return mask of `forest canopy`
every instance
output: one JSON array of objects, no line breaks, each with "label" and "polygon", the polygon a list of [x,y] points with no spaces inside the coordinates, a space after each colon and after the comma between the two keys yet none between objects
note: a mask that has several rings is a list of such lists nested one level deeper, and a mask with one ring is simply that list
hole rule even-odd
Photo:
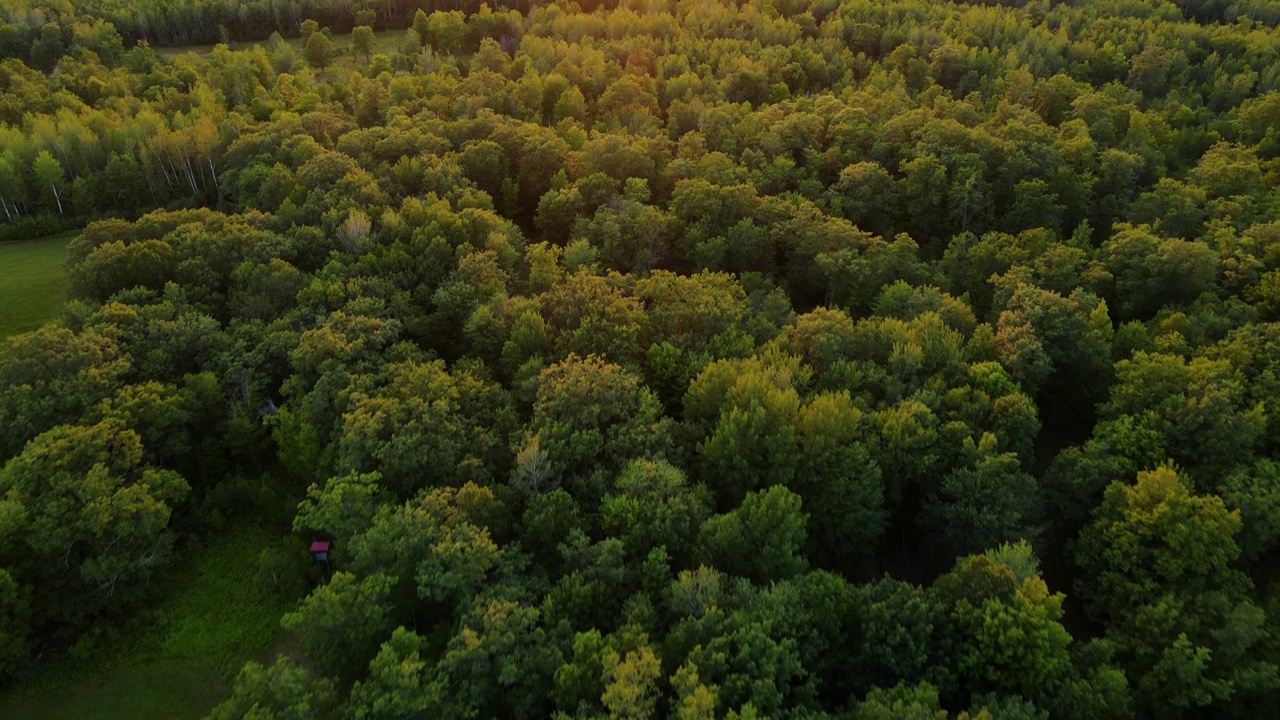
[{"label": "forest canopy", "polygon": [[[0,5],[0,241],[77,228],[68,266],[72,297],[56,322],[0,344],[0,679],[10,684],[145,606],[155,584],[236,516],[263,515],[294,543],[249,561],[299,597],[280,627],[297,640],[274,662],[248,661],[210,718],[1054,718],[1249,718],[1269,715],[1280,697],[1280,15],[1275,2],[799,0],[488,4],[420,2],[13,0]],[[317,537],[333,541],[321,566],[305,550]]]}]

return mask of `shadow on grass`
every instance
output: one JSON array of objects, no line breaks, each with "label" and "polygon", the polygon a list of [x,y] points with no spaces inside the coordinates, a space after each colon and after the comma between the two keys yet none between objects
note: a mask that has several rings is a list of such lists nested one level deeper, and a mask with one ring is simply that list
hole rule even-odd
[{"label": "shadow on grass", "polygon": [[294,605],[296,598],[280,593],[259,577],[257,558],[262,549],[280,542],[280,534],[258,526],[230,527],[198,552],[190,554],[185,565],[175,569],[149,611],[120,628],[114,640],[100,642],[101,649],[71,653],[48,662],[24,682],[0,696],[0,718],[106,720],[150,718],[172,720],[201,718],[225,695],[242,663],[248,659],[273,659],[281,642],[280,616]]}]

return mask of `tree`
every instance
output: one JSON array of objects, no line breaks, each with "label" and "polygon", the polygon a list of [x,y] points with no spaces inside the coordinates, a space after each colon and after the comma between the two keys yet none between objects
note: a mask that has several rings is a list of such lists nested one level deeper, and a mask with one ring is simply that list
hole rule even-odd
[{"label": "tree", "polygon": [[914,686],[903,683],[888,689],[874,688],[857,706],[853,716],[857,720],[945,720],[947,713],[940,705],[938,690],[927,683],[922,682]]},{"label": "tree", "polygon": [[747,493],[740,507],[728,513],[709,518],[702,527],[699,543],[709,561],[715,566],[731,574],[749,578],[756,582],[784,580],[804,570],[806,566],[803,551],[806,539],[806,516],[801,510],[801,498],[779,485],[762,491]]},{"label": "tree", "polygon": [[684,399],[684,420],[701,440],[698,446],[701,476],[712,489],[721,508],[731,508],[739,504],[748,491],[773,484],[790,484],[801,461],[796,426],[801,403],[794,378],[804,372],[794,358],[783,357],[775,359],[723,360],[710,364],[690,385]]},{"label": "tree", "polygon": [[[1151,450],[1158,462],[1163,454],[1184,465],[1196,477],[1224,474],[1239,463],[1250,461],[1266,426],[1265,407],[1247,397],[1240,373],[1228,361],[1197,357],[1189,361],[1180,356],[1161,353],[1149,354],[1141,351],[1116,364],[1116,381],[1112,386],[1109,400],[1098,408],[1101,422],[1095,432],[1131,427],[1135,433],[1147,433],[1158,445]],[[1127,450],[1118,443],[1112,442],[1117,451]]]},{"label": "tree", "polygon": [[581,357],[571,355],[562,362],[548,368],[539,375],[530,430],[537,434],[557,477],[579,501],[591,509],[597,506],[607,488],[608,481],[633,457],[662,457],[670,446],[671,421],[663,416],[660,403],[635,375],[596,356]]},{"label": "tree", "polygon": [[556,670],[564,664],[562,631],[542,626],[540,611],[508,600],[477,601],[466,614],[458,632],[449,642],[436,668],[437,676],[450,690],[446,699],[444,716],[478,715],[488,717],[532,718],[545,716],[546,691]]},{"label": "tree", "polygon": [[468,483],[459,488],[449,487],[432,490],[401,506],[382,505],[368,530],[349,539],[350,568],[356,572],[389,574],[389,604],[402,608],[412,607],[419,600],[435,603],[437,611],[451,612],[466,607],[470,600],[484,588],[500,560],[500,550],[490,535],[489,527],[501,513],[502,507],[491,490]]},{"label": "tree", "polygon": [[1240,511],[1242,526],[1236,540],[1240,546],[1242,557],[1251,560],[1257,560],[1275,549],[1280,543],[1280,495],[1275,492],[1280,485],[1280,464],[1263,458],[1251,468],[1238,470],[1222,481],[1220,494],[1227,506]]},{"label": "tree", "polygon": [[627,652],[623,655],[616,651],[607,652],[603,657],[602,678],[606,684],[601,699],[611,719],[617,720],[649,718],[653,716],[659,696],[657,684],[661,676],[661,667],[659,659],[651,648],[643,646],[636,650]]},{"label": "tree", "polygon": [[[1101,390],[1109,383],[1111,375],[1111,345],[1112,325],[1106,303],[1079,290],[1066,297],[1010,278],[1013,289],[1000,311],[996,326],[996,355],[1027,394],[1040,399],[1074,417],[1084,417],[1101,398]],[[1009,286],[997,281],[998,294],[1003,294]]]},{"label": "tree", "polygon": [[[813,692],[812,678],[803,666],[794,642],[778,633],[762,618],[740,610],[729,612],[714,609],[702,618],[685,620],[670,633],[664,657],[684,657],[682,665],[697,668],[704,685],[716,688],[716,716],[734,717],[738,712],[743,717],[775,717],[790,709],[800,709],[806,705]],[[693,647],[685,651],[681,644],[693,643]]]},{"label": "tree", "polygon": [[690,486],[682,471],[666,462],[638,459],[626,466],[615,481],[613,489],[605,495],[600,511],[602,528],[611,536],[621,539],[632,558],[645,558],[654,548],[664,547],[668,553],[677,558],[687,557],[702,522],[711,512],[711,499],[704,486]]},{"label": "tree", "polygon": [[411,29],[415,32],[420,44],[420,48],[425,48],[429,41],[430,34],[428,17],[424,10],[420,8],[415,13],[412,20]]},{"label": "tree", "polygon": [[74,332],[66,328],[47,325],[38,330],[8,338],[0,351],[0,422],[6,429],[0,436],[0,457],[9,458],[17,455],[28,441],[57,426],[74,424],[91,408],[116,391],[133,366],[126,350],[122,350],[118,342],[96,331]]},{"label": "tree", "polygon": [[432,676],[431,665],[423,657],[425,642],[423,638],[400,626],[393,633],[370,664],[368,680],[357,682],[351,691],[348,708],[353,717],[363,720],[389,720],[439,712],[443,702],[444,689],[437,684]]},{"label": "tree", "polygon": [[19,163],[16,157],[6,153],[0,155],[0,206],[4,210],[6,220],[13,221],[20,217],[23,211],[23,206],[27,204],[27,191],[22,177]]},{"label": "tree", "polygon": [[0,677],[7,677],[25,661],[29,652],[28,637],[30,630],[29,624],[31,615],[30,596],[31,588],[20,584],[6,569],[0,568]]},{"label": "tree", "polygon": [[1125,654],[1140,705],[1180,714],[1228,702],[1254,702],[1276,687],[1275,668],[1260,655],[1262,613],[1248,599],[1249,579],[1233,566],[1240,552],[1233,537],[1241,527],[1239,512],[1229,511],[1219,497],[1193,495],[1184,479],[1168,466],[1139,473],[1136,484],[1112,483],[1090,526],[1081,535],[1075,556],[1082,573],[1077,583],[1089,614],[1105,623]]},{"label": "tree", "polygon": [[[431,13],[426,22],[426,32],[421,35],[428,44],[438,53],[444,55],[456,55],[461,52],[463,41],[466,36],[466,24],[464,14],[457,10],[447,12],[439,11]],[[418,28],[419,24],[415,15],[414,27]]]},{"label": "tree", "polygon": [[361,579],[348,572],[336,571],[327,583],[318,588],[302,601],[298,609],[285,615],[281,623],[286,630],[298,630],[308,656],[328,673],[344,677],[353,677],[365,668],[391,630],[390,608],[387,602],[393,579],[378,573]]},{"label": "tree", "polygon": [[855,691],[864,692],[896,682],[922,682],[926,680],[946,691],[953,690],[955,679],[953,672],[948,666],[947,650],[943,644],[947,610],[918,586],[895,580],[887,577],[853,588],[852,630],[858,640],[852,653],[854,674],[852,680]]},{"label": "tree", "polygon": [[1115,306],[1122,318],[1146,318],[1164,306],[1187,303],[1209,289],[1217,272],[1218,259],[1205,243],[1180,239],[1160,239],[1147,225],[1132,226],[1119,223],[1113,236],[1104,244],[1107,266],[1115,278]]},{"label": "tree", "polygon": [[34,42],[30,49],[30,55],[33,66],[45,72],[53,71],[58,62],[66,51],[62,29],[57,22],[50,22],[45,24],[40,28],[39,39]]},{"label": "tree", "polygon": [[[947,606],[947,631],[953,643],[952,666],[962,687],[975,694],[990,693],[1020,697],[1044,704],[1056,697],[1057,690],[1069,680],[1073,672],[1069,651],[1071,637],[1061,625],[1063,595],[1050,593],[1045,583],[1036,575],[1018,575],[1038,569],[1035,562],[1024,557],[1014,563],[1020,566],[1016,569],[997,561],[998,556],[975,555],[959,560],[951,572],[938,579],[929,591]],[[1030,555],[1029,546],[1022,544],[1020,553]],[[1006,549],[1003,554],[1017,556],[1019,552]]]},{"label": "tree", "polygon": [[305,42],[304,51],[304,58],[311,67],[322,71],[327,68],[332,59],[333,41],[323,32],[313,32]]},{"label": "tree", "polygon": [[329,531],[344,539],[350,538],[366,531],[373,524],[379,505],[378,499],[384,493],[379,472],[365,474],[353,473],[328,479],[322,488],[314,483],[307,490],[307,498],[300,503],[294,521],[294,530],[299,533]]},{"label": "tree", "polygon": [[1021,539],[1034,539],[1038,536],[1041,511],[1041,498],[1035,479],[1019,467],[1018,459],[1010,453],[996,454],[979,450],[982,455],[972,467],[959,467],[948,472],[938,487],[930,489],[922,502],[920,521],[922,529],[935,536],[943,553],[952,555],[972,553]]},{"label": "tree", "polygon": [[352,29],[351,37],[353,52],[359,52],[365,56],[366,63],[370,63],[372,45],[374,38],[374,33],[372,27],[361,25],[363,26],[357,26]]},{"label": "tree", "polygon": [[332,707],[336,697],[334,683],[330,680],[316,677],[287,656],[280,656],[272,666],[265,666],[255,661],[248,661],[236,677],[229,696],[210,711],[209,720],[234,720],[250,717],[266,720],[303,720],[314,717]]},{"label": "tree", "polygon": [[[1095,617],[1119,620],[1131,609],[1166,593],[1187,597],[1244,587],[1247,581],[1231,565],[1240,552],[1232,536],[1241,528],[1238,513],[1228,511],[1219,497],[1191,495],[1187,482],[1168,466],[1138,473],[1134,486],[1118,482],[1110,485],[1092,523],[1081,536],[1077,559],[1084,573],[1080,589]],[[1115,566],[1125,567],[1123,576],[1107,570]]]},{"label": "tree", "polygon": [[887,519],[884,507],[884,487],[879,467],[859,438],[864,430],[862,413],[854,407],[848,394],[842,393],[814,397],[799,411],[798,426],[800,439],[801,459],[792,488],[800,495],[809,514],[809,557],[823,559],[827,567],[848,567],[851,559],[872,556]]},{"label": "tree", "polygon": [[89,426],[61,425],[39,435],[0,469],[0,516],[7,518],[0,532],[0,561],[25,583],[55,595],[33,608],[33,625],[42,628],[48,624],[76,626],[104,610],[121,608],[137,598],[147,582],[171,557],[173,538],[168,526],[173,508],[188,494],[188,484],[176,473],[143,465],[144,451],[140,436],[115,418]]},{"label": "tree", "polygon": [[54,200],[58,213],[63,214],[62,196],[65,185],[65,173],[60,163],[46,150],[42,150],[36,157],[32,165],[31,172],[38,186],[43,189],[47,189]]},{"label": "tree", "polygon": [[464,367],[456,367],[451,375],[442,361],[427,363],[412,361],[386,366],[386,378],[351,391],[337,446],[339,465],[343,472],[379,472],[384,486],[404,498],[421,488],[455,484],[470,480],[489,481],[500,469],[509,467],[510,455],[506,443],[514,421],[506,392],[498,385]]},{"label": "tree", "polygon": [[302,21],[299,27],[301,39],[305,46],[314,35],[320,31],[320,25],[316,20],[309,18]]}]

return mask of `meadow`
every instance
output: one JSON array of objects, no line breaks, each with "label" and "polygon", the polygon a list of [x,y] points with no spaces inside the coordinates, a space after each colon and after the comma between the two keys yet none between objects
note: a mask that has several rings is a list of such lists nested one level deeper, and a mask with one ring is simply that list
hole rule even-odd
[{"label": "meadow", "polygon": [[280,636],[279,616],[292,605],[292,598],[259,577],[258,554],[280,540],[278,535],[255,524],[232,527],[192,554],[158,589],[154,603],[134,618],[94,637],[85,638],[70,653],[44,665],[23,682],[0,695],[0,718],[22,718],[28,720],[136,720],[143,717],[176,720],[203,717],[225,694],[241,663],[252,658],[270,660],[289,638]]},{"label": "meadow", "polygon": [[64,267],[68,242],[76,233],[68,233],[47,238],[0,243],[0,340],[19,333],[33,330],[54,317],[66,298],[68,283]]}]

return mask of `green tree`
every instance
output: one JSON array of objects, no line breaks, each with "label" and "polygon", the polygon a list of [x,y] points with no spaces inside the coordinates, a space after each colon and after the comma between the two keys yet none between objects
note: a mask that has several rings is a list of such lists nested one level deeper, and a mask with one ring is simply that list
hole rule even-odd
[{"label": "green tree", "polygon": [[451,716],[479,715],[489,717],[532,718],[545,716],[544,702],[554,674],[564,663],[562,631],[543,626],[539,610],[507,600],[477,601],[465,616],[457,634],[450,640],[436,668],[437,677],[449,688],[444,714]]},{"label": "green tree", "polygon": [[488,527],[501,512],[501,506],[490,489],[468,483],[459,488],[451,487],[432,490],[401,506],[382,505],[367,531],[348,540],[351,569],[357,572],[384,573],[391,576],[390,603],[401,608],[412,607],[419,599],[437,603],[437,610],[452,611],[463,606],[488,583],[499,560],[499,549],[491,537]]},{"label": "green tree", "polygon": [[31,611],[30,598],[31,588],[20,584],[6,569],[0,568],[0,677],[7,677],[26,660],[29,650],[28,640]]},{"label": "green tree", "polygon": [[285,615],[281,623],[286,630],[298,631],[309,658],[318,663],[325,672],[343,677],[353,677],[365,668],[391,630],[390,608],[388,598],[393,579],[379,574],[360,579],[350,573],[338,571],[328,581],[303,600],[298,609]]},{"label": "green tree", "polygon": [[[954,648],[951,652],[953,666],[962,687],[974,693],[989,692],[1048,703],[1073,674],[1069,648],[1072,639],[1061,624],[1063,595],[1050,593],[1045,583],[1037,575],[1020,577],[1017,572],[1035,569],[1034,561],[1020,560],[1018,571],[986,555],[960,559],[951,572],[937,580],[930,590],[948,609],[948,632]],[[1029,555],[1030,547],[1022,544],[1022,552]]]},{"label": "green tree", "polygon": [[877,686],[884,687],[896,682],[920,682],[926,680],[947,692],[954,688],[955,675],[948,665],[948,650],[944,644],[947,609],[921,588],[886,576],[878,580],[853,587],[852,631],[856,633],[856,647],[852,653],[854,673],[852,680],[856,692],[866,692]]},{"label": "green tree", "polygon": [[50,196],[54,199],[56,208],[59,214],[63,213],[62,197],[65,185],[65,172],[61,164],[47,150],[43,150],[36,156],[31,169],[32,175],[42,194],[47,190]]},{"label": "green tree", "polygon": [[311,67],[322,71],[328,67],[332,60],[333,46],[332,40],[323,32],[313,32],[305,42],[303,55],[306,61]]},{"label": "green tree", "polygon": [[[463,41],[466,36],[466,27],[465,18],[462,12],[456,10],[447,12],[441,11],[433,12],[426,20],[425,34],[420,28],[421,37],[438,53],[445,55],[456,55],[461,52]],[[414,27],[419,28],[419,22],[415,15]]]},{"label": "green tree", "polygon": [[423,656],[426,644],[423,638],[400,626],[383,645],[378,654],[370,663],[368,680],[357,681],[351,690],[347,708],[352,717],[362,720],[389,720],[439,712],[443,702],[444,689],[434,682],[431,664]]},{"label": "green tree", "polygon": [[1105,623],[1125,655],[1139,705],[1170,713],[1185,713],[1237,703],[1255,702],[1276,687],[1275,666],[1260,657],[1264,614],[1246,598],[1251,582],[1234,564],[1240,553],[1233,536],[1240,530],[1239,512],[1228,510],[1219,497],[1194,495],[1178,473],[1167,466],[1138,474],[1137,484],[1112,483],[1090,526],[1081,534],[1075,557],[1082,573],[1077,583],[1089,613]]},{"label": "green tree", "polygon": [[945,720],[947,713],[940,705],[938,690],[927,683],[922,682],[914,686],[903,683],[888,689],[875,688],[861,701],[857,704],[853,717],[857,720]]},{"label": "green tree", "polygon": [[848,567],[851,559],[873,556],[887,519],[884,503],[884,488],[880,469],[868,450],[859,440],[865,430],[863,414],[852,404],[849,394],[842,392],[814,397],[799,411],[798,426],[801,458],[792,488],[802,499],[809,515],[809,557],[822,560],[827,567]]},{"label": "green tree", "polygon": [[318,678],[287,656],[281,656],[269,667],[254,661],[247,662],[235,679],[229,696],[210,711],[209,720],[231,720],[250,717],[266,720],[302,720],[315,717],[333,707],[336,699],[334,684],[331,680]]},{"label": "green tree", "polygon": [[106,609],[122,608],[139,595],[148,580],[171,558],[173,539],[168,527],[173,508],[189,493],[186,481],[176,473],[143,464],[144,450],[140,436],[113,418],[91,426],[59,426],[39,435],[0,469],[0,515],[6,518],[0,533],[3,563],[25,582],[53,596],[33,608],[35,626],[44,627],[46,623],[77,624]]},{"label": "green tree", "polygon": [[18,454],[27,442],[56,426],[74,424],[91,408],[116,391],[133,366],[126,350],[122,351],[118,342],[96,331],[74,332],[66,328],[47,325],[36,331],[11,337],[0,348],[0,421],[6,429],[0,436],[0,457],[9,458]]},{"label": "green tree", "polygon": [[442,361],[423,363],[412,361],[387,366],[385,379],[351,391],[337,447],[339,466],[343,472],[380,472],[384,486],[404,498],[421,488],[462,483],[470,480],[487,481],[511,462],[506,442],[514,421],[507,393],[499,386],[465,367],[457,367],[450,374]]},{"label": "green tree", "polygon": [[366,63],[370,63],[372,45],[374,38],[374,33],[371,27],[362,25],[354,27],[351,34],[351,40],[353,51],[364,55]]},{"label": "green tree", "polygon": [[578,500],[588,507],[596,507],[607,488],[608,481],[633,457],[662,457],[671,447],[671,422],[663,416],[660,403],[635,375],[596,356],[581,358],[571,354],[565,361],[549,367],[539,375],[530,429],[538,436],[555,474]]},{"label": "green tree", "polygon": [[310,41],[311,37],[320,31],[320,25],[316,20],[308,18],[302,21],[299,27],[301,39],[305,46]]},{"label": "green tree", "polygon": [[606,682],[601,699],[611,719],[620,720],[632,718],[639,719],[652,717],[659,699],[658,682],[661,677],[661,661],[650,647],[642,646],[636,650],[627,652],[623,655],[616,651],[607,652],[603,657],[602,679]]},{"label": "green tree", "polygon": [[750,360],[722,360],[711,364],[691,383],[684,399],[684,417],[692,432],[702,439],[698,446],[701,476],[712,489],[721,508],[731,508],[739,504],[748,491],[772,484],[791,484],[800,463],[800,449],[796,426],[801,405],[794,378],[804,372],[794,358],[781,358],[776,361]]},{"label": "green tree", "polygon": [[698,529],[711,510],[711,499],[704,486],[690,486],[682,471],[666,462],[638,459],[627,465],[616,479],[613,489],[605,496],[600,509],[601,524],[606,533],[622,540],[630,555],[637,559],[646,557],[654,548],[663,547],[674,557],[687,557],[696,539]]},{"label": "green tree", "polygon": [[[1257,403],[1247,396],[1240,373],[1227,361],[1199,357],[1189,360],[1170,354],[1149,354],[1141,351],[1116,364],[1116,381],[1112,386],[1109,400],[1099,407],[1100,424],[1095,432],[1128,426],[1160,443],[1150,451],[1158,462],[1163,454],[1186,466],[1194,476],[1214,477],[1252,458],[1266,426],[1265,406]],[[1115,450],[1126,451],[1119,443],[1112,442]]]},{"label": "green tree", "polygon": [[[1186,598],[1247,587],[1247,579],[1231,566],[1240,552],[1232,536],[1240,529],[1239,513],[1228,511],[1219,497],[1192,495],[1186,481],[1168,466],[1140,473],[1134,486],[1118,482],[1108,486],[1103,503],[1096,512],[1095,520],[1081,536],[1076,558],[1083,572],[1080,589],[1094,617],[1119,621],[1132,608],[1154,600],[1165,593]],[[1110,570],[1117,566],[1126,568],[1122,575]]]},{"label": "green tree", "polygon": [[783,580],[803,571],[807,567],[804,555],[807,516],[801,511],[801,498],[780,485],[762,491],[747,493],[740,507],[728,513],[710,518],[702,526],[700,544],[708,560],[717,567],[731,574],[749,578],[757,582]]},{"label": "green tree", "polygon": [[428,17],[424,10],[420,8],[415,12],[412,21],[411,28],[415,33],[421,47],[425,47],[429,40],[429,22]]},{"label": "green tree", "polygon": [[379,507],[379,499],[384,493],[379,472],[365,474],[353,473],[328,479],[323,486],[312,484],[307,490],[307,498],[300,503],[294,521],[294,531],[301,533],[324,531],[334,532],[338,537],[347,539],[364,532],[372,525]]},{"label": "green tree", "polygon": [[1019,467],[1018,459],[1010,453],[996,454],[979,450],[981,456],[972,467],[958,467],[947,473],[937,487],[930,490],[922,501],[920,521],[922,529],[935,537],[944,553],[953,555],[971,553],[1021,539],[1034,539],[1038,536],[1041,513],[1041,498],[1035,479]]}]

